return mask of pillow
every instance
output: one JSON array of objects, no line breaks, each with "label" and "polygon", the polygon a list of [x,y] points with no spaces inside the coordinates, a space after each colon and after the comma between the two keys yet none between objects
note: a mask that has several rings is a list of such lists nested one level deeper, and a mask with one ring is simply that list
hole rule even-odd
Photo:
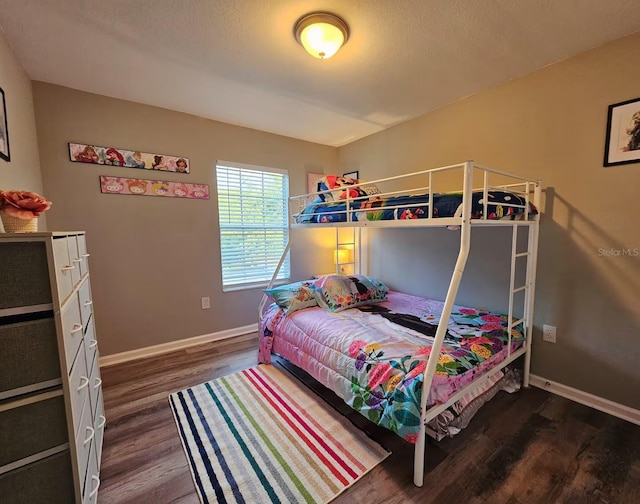
[{"label": "pillow", "polygon": [[326,175],[318,180],[318,191],[328,191],[331,189],[335,189],[317,196],[323,201],[339,201],[347,198],[347,191],[349,191],[349,198],[357,198],[361,196],[366,196],[367,194],[358,187],[348,187],[358,183],[358,180],[347,177],[341,177],[337,175]]},{"label": "pillow", "polygon": [[378,280],[361,275],[328,275],[320,278],[313,282],[312,287],[314,296],[319,306],[334,312],[338,312],[347,309],[359,306],[373,304],[386,300],[387,288],[383,283]]},{"label": "pillow", "polygon": [[278,286],[271,289],[264,289],[265,293],[274,299],[278,306],[282,307],[287,315],[304,308],[317,306],[317,302],[314,296],[311,286],[311,281],[301,281],[293,283]]},{"label": "pillow", "polygon": [[388,287],[381,281],[375,278],[371,277],[364,277],[367,278],[384,298],[385,299],[388,292]]}]

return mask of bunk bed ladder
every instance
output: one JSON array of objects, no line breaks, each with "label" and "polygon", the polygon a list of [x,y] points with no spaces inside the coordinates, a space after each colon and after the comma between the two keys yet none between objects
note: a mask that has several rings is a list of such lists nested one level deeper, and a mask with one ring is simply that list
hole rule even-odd
[{"label": "bunk bed ladder", "polygon": [[[518,261],[516,260],[523,258],[528,262],[529,252],[518,253],[517,248],[518,230],[519,226],[514,224],[512,227],[512,242],[511,257],[510,274],[509,293],[508,314],[507,337],[508,341],[507,348],[507,358],[511,357],[512,329],[520,324],[526,323],[527,315],[526,308],[521,319],[514,321],[513,316],[514,306],[514,297],[516,293],[524,291],[525,299],[525,309],[526,307],[526,299],[529,292],[528,277],[525,281],[525,285],[515,288],[515,282],[516,270]],[[527,331],[522,332],[526,334]]]},{"label": "bunk bed ladder", "polygon": [[[361,240],[361,228],[351,227],[347,228],[341,227],[335,227],[335,259],[336,274],[344,274],[349,275],[362,273]],[[349,252],[348,258],[343,260],[339,254],[339,250],[345,250]]]},{"label": "bunk bed ladder", "polygon": [[[534,322],[533,317],[536,279],[539,231],[540,213],[534,217],[533,221],[529,226],[528,233],[526,281],[529,286],[525,300],[525,311],[526,323],[524,327],[526,338],[525,342],[526,348],[523,378],[523,387],[528,388],[529,386],[532,338],[533,338],[533,326]],[[541,182],[537,181],[534,187],[534,204],[539,212],[541,207]]]},{"label": "bunk bed ladder", "polygon": [[[513,224],[511,260],[511,269],[509,291],[508,336],[508,343],[507,358],[511,357],[512,329],[522,324],[526,348],[523,382],[524,387],[529,387],[530,361],[531,357],[530,353],[532,340],[534,295],[539,225],[539,216],[533,221],[529,220],[528,224]],[[523,317],[517,320],[513,320],[514,302],[514,295],[524,290],[524,298]],[[523,225],[528,226],[527,252],[517,252],[518,229]],[[526,262],[525,284],[515,288],[515,280],[517,264],[517,260],[524,258]]]},{"label": "bunk bed ladder", "polygon": [[[508,358],[511,354],[511,343],[512,329],[522,324],[526,350],[523,377],[523,387],[529,387],[532,336],[533,328],[533,315],[538,242],[539,226],[539,215],[535,216],[533,220],[529,219],[527,212],[525,221],[528,228],[527,247],[527,252],[517,252],[518,224],[513,225],[511,268],[508,323]],[[513,321],[513,311],[514,295],[521,291],[525,291],[523,317],[518,320]],[[519,258],[524,258],[526,262],[526,268],[525,285],[516,288],[514,284],[515,280],[516,263]],[[540,201],[540,183],[534,185],[534,203],[539,209]],[[529,182],[527,182],[527,208],[529,203]]]},{"label": "bunk bed ladder", "polygon": [[[508,308],[507,331],[507,359],[511,358],[512,348],[512,332],[514,328],[522,324],[523,328],[522,334],[526,336],[529,323],[528,308],[528,299],[531,291],[530,287],[529,266],[531,256],[529,246],[527,252],[518,252],[517,246],[519,225],[514,223],[512,226],[512,242],[510,268],[509,297]],[[518,259],[524,259],[526,262],[526,270],[527,272],[524,285],[515,288],[516,270],[518,266]],[[524,292],[523,315],[520,319],[514,321],[514,296],[520,292]]]}]

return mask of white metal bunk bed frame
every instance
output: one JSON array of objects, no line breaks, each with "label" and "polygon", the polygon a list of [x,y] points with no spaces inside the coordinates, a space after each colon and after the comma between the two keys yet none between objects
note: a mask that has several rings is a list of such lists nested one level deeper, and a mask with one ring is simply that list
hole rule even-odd
[{"label": "white metal bunk bed frame", "polygon": [[[507,357],[489,372],[485,373],[451,396],[447,402],[427,409],[427,402],[448,324],[439,324],[424,374],[420,408],[421,416],[419,435],[415,445],[414,460],[414,484],[419,487],[423,486],[426,437],[426,424],[456,402],[470,390],[485,382],[493,372],[502,369],[521,356],[525,356],[523,379],[524,388],[529,386],[529,381],[538,244],[541,195],[541,180],[535,180],[482,166],[470,160],[463,163],[395,176],[350,186],[345,189],[374,184],[378,184],[416,177],[428,176],[428,186],[384,193],[376,196],[394,196],[418,191],[428,191],[429,198],[428,203],[419,203],[414,206],[428,206],[428,214],[425,218],[406,220],[357,220],[357,213],[364,210],[350,208],[353,201],[370,198],[370,196],[351,198],[347,189],[345,201],[346,222],[320,223],[295,223],[302,209],[318,195],[334,192],[340,188],[303,195],[290,197],[290,205],[298,205],[298,212],[290,212],[292,222],[289,228],[336,227],[368,228],[387,227],[432,227],[455,226],[460,228],[460,248],[444,304],[440,320],[449,320],[470,250],[470,237],[472,226],[491,226],[512,227],[512,244],[510,268]],[[462,170],[463,180],[462,195],[462,213],[457,217],[433,217],[433,195],[453,193],[433,193],[433,178],[435,174]],[[491,190],[508,191],[522,196],[526,199],[525,205],[498,203],[504,207],[522,208],[521,220],[491,220],[487,218],[488,194]],[[526,344],[516,351],[511,352],[511,329],[523,323]],[[483,191],[483,212],[480,218],[471,219],[472,197],[476,191]],[[513,308],[514,294],[524,291],[523,318],[513,321]],[[517,260],[522,258],[526,261],[526,276],[524,285],[515,287]],[[518,230],[521,226],[528,228],[527,252],[517,252]],[[360,273],[362,264],[360,232],[356,239],[354,231],[353,247],[357,249],[357,255],[354,259],[354,268]],[[269,284],[270,289],[290,248],[290,242],[288,242]],[[489,185],[490,174],[517,181],[506,184]],[[482,171],[483,185],[479,188],[473,188],[474,169]],[[530,215],[529,208],[531,193],[538,215]],[[264,294],[259,306],[260,318],[268,299]],[[338,233],[336,229],[336,250],[340,244]],[[379,207],[364,211],[379,211]],[[403,209],[412,205],[402,204]],[[340,265],[336,265],[337,273]]]}]

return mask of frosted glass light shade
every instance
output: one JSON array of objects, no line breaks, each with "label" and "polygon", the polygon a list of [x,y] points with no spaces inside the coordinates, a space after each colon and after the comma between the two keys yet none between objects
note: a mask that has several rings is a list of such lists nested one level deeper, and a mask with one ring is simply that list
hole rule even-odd
[{"label": "frosted glass light shade", "polygon": [[347,25],[341,18],[329,13],[313,13],[302,17],[295,25],[295,33],[296,39],[305,49],[308,53],[317,58],[322,59],[326,59],[334,55],[347,40],[349,35]]},{"label": "frosted glass light shade", "polygon": [[348,249],[338,249],[334,250],[334,263],[340,265],[338,264],[342,264],[349,263],[351,260],[351,251]]}]

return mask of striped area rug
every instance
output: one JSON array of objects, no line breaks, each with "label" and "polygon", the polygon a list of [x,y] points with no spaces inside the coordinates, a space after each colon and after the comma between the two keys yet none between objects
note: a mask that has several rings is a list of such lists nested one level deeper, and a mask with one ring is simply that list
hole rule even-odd
[{"label": "striped area rug", "polygon": [[169,399],[198,493],[203,503],[326,503],[333,499],[386,457],[388,453],[332,409],[294,378],[273,366],[261,365],[169,395]]}]

